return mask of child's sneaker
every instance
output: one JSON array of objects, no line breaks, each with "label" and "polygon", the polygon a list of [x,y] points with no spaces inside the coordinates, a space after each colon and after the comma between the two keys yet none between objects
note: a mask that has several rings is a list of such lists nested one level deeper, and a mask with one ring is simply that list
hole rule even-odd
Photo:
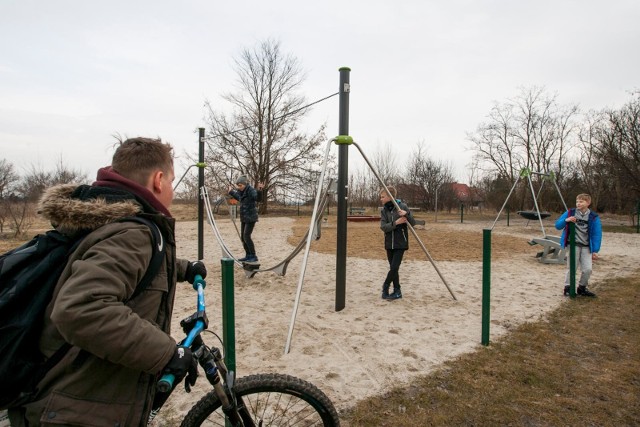
[{"label": "child's sneaker", "polygon": [[565,285],[564,288],[563,292],[563,296],[569,296],[570,294],[570,289],[569,285]]},{"label": "child's sneaker", "polygon": [[577,289],[577,294],[583,296],[592,297],[596,297],[596,294],[590,291],[584,286],[579,286]]},{"label": "child's sneaker", "polygon": [[389,294],[389,285],[384,285],[383,283],[381,298],[384,299],[389,299],[390,295]]},{"label": "child's sneaker", "polygon": [[402,298],[402,294],[400,289],[394,289],[394,290],[386,299],[390,300],[394,300]]}]

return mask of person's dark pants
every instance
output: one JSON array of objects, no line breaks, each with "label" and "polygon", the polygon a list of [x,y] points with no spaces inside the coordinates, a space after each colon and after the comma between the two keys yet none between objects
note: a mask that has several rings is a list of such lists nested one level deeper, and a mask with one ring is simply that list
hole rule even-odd
[{"label": "person's dark pants", "polygon": [[386,251],[389,264],[390,268],[384,283],[385,286],[389,286],[393,282],[393,289],[400,289],[399,276],[399,268],[401,264],[405,250],[403,249],[387,249]]},{"label": "person's dark pants", "polygon": [[241,236],[243,247],[245,251],[246,255],[256,255],[255,248],[253,241],[251,237],[255,224],[255,222],[251,222],[247,223],[243,222],[241,224]]}]

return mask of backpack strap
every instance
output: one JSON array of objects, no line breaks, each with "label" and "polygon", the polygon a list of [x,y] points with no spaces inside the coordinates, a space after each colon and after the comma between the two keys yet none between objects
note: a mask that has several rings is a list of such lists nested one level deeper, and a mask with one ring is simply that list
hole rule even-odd
[{"label": "backpack strap", "polygon": [[151,260],[147,269],[144,275],[136,287],[135,291],[129,299],[133,299],[134,298],[147,289],[151,282],[158,272],[165,256],[165,240],[158,226],[151,220],[138,216],[132,216],[120,220],[121,222],[128,221],[135,222],[147,225],[151,231],[153,240],[152,244],[153,248],[153,252]]},{"label": "backpack strap", "polygon": [[[164,240],[163,236],[158,226],[152,221],[142,217],[136,216],[120,219],[119,222],[130,221],[147,225],[151,231],[153,239],[153,252],[151,260],[146,271],[131,297],[127,301],[134,298],[147,289],[150,284],[159,271],[161,265],[166,252]],[[45,373],[59,363],[72,346],[70,343],[65,342],[51,357],[46,360],[41,372]],[[68,254],[71,254],[77,247],[83,238],[79,239],[72,247]]]}]

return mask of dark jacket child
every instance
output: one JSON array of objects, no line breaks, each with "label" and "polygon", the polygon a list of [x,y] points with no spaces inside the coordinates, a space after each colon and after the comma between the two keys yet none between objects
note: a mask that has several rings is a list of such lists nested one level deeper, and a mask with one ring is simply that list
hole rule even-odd
[{"label": "dark jacket child", "polygon": [[[401,209],[397,209],[392,199],[383,188],[380,192],[380,200],[383,205],[381,212],[381,219],[380,228],[385,234],[385,247],[390,268],[382,287],[382,299],[391,300],[402,298],[399,276],[399,268],[401,264],[404,253],[408,248],[408,228],[407,223],[415,226],[415,220],[409,209],[404,203],[397,201],[398,205]],[[388,189],[395,199],[396,196],[396,188],[389,186]],[[393,284],[393,292],[389,295],[389,289],[391,284]]]},{"label": "dark jacket child", "polygon": [[256,222],[258,222],[258,211],[256,203],[261,200],[262,191],[258,191],[248,183],[247,177],[243,175],[236,180],[236,185],[237,189],[231,187],[228,194],[240,202],[241,239],[245,253],[245,257],[238,259],[238,261],[249,262],[257,262],[258,258],[256,254],[255,246],[252,238],[252,234]]}]

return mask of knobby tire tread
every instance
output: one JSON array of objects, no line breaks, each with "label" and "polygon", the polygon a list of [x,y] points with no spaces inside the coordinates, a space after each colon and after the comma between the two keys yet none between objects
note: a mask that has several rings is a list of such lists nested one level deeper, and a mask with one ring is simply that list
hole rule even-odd
[{"label": "knobby tire tread", "polygon": [[[336,410],[329,398],[319,389],[311,383],[289,375],[271,373],[269,374],[258,374],[245,377],[236,380],[235,389],[237,396],[246,396],[257,393],[266,392],[280,393],[297,396],[314,407],[321,416],[325,427],[340,427],[339,418]],[[182,422],[180,427],[198,427],[214,412],[220,408],[221,404],[215,391],[211,390],[204,396],[191,408]]]}]

